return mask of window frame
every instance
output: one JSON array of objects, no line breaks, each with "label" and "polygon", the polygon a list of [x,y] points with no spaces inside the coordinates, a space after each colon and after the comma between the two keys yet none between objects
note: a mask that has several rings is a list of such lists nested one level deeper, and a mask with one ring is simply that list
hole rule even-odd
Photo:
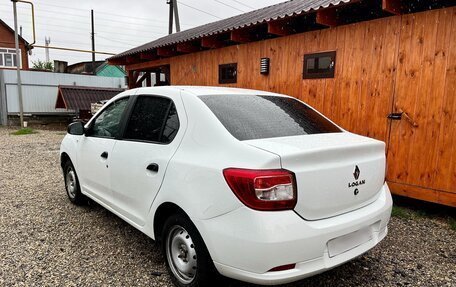
[{"label": "window frame", "polygon": [[[238,73],[237,62],[235,63],[219,64],[219,84],[232,84],[237,83],[237,75]],[[234,79],[222,79],[222,70],[225,68],[231,68],[234,67],[235,69],[235,75]]]},{"label": "window frame", "polygon": [[[168,145],[174,142],[178,135],[181,129],[181,119],[178,111],[177,106],[173,100],[169,97],[160,95],[150,94],[137,94],[132,97],[131,102],[126,110],[127,112],[124,119],[122,126],[121,133],[119,140],[125,141],[145,143],[154,144],[164,145]],[[167,143],[162,142],[158,141],[151,141],[147,140],[133,139],[125,138],[126,130],[131,119],[134,108],[139,97],[148,97],[163,98],[168,100],[171,102],[167,108],[166,114],[166,118],[168,118],[170,110],[173,104],[174,104],[179,123],[179,127],[178,127],[176,135],[173,140]],[[166,119],[162,125],[160,133],[160,137],[161,139],[166,123]]]},{"label": "window frame", "polygon": [[[335,76],[335,71],[337,62],[336,59],[336,51],[329,51],[325,52],[320,52],[305,54],[303,60],[303,71],[302,78],[305,79],[319,79],[334,78]],[[315,59],[315,65],[319,64],[318,63],[318,58],[324,57],[328,57],[329,56],[331,58],[334,63],[332,69],[328,72],[307,73],[307,60],[313,58]]]},{"label": "window frame", "polygon": [[[19,67],[21,70],[22,66],[22,51],[23,50],[19,49],[19,59],[16,59],[16,65],[14,65],[16,54],[15,48],[0,47],[0,50],[6,50],[6,52],[0,52],[0,56],[2,60],[2,65],[1,63],[0,68],[6,68],[13,69],[17,67],[17,62],[19,62]],[[11,66],[7,66],[6,63],[5,55],[11,55]],[[14,52],[9,52],[12,51]]]},{"label": "window frame", "polygon": [[[126,95],[126,96],[119,98],[112,102],[108,105],[98,112],[96,116],[90,120],[88,128],[87,127],[88,132],[85,133],[85,136],[95,138],[114,139],[118,139],[122,136],[124,131],[124,127],[125,117],[129,109],[130,109],[132,97],[131,95]],[[126,106],[121,116],[119,123],[119,132],[117,137],[97,136],[91,134],[92,130],[93,132],[93,127],[97,118],[107,109],[114,104],[124,99],[128,99],[127,100]]]}]

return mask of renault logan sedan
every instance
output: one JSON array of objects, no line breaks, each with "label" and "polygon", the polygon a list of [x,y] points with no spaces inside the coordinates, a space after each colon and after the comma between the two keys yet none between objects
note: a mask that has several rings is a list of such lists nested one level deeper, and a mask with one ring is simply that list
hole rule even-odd
[{"label": "renault logan sedan", "polygon": [[172,280],[178,286],[201,286],[210,284],[219,274],[248,282],[270,285],[294,281],[330,269],[362,254],[378,244],[386,235],[392,204],[391,196],[385,181],[385,146],[383,142],[350,133],[342,129],[314,109],[294,98],[269,92],[231,88],[189,87],[174,87],[134,88],[112,98],[84,127],[80,122],[71,124],[61,146],[60,154],[67,194],[71,202],[78,204],[89,198],[97,202],[145,234],[161,243]]}]

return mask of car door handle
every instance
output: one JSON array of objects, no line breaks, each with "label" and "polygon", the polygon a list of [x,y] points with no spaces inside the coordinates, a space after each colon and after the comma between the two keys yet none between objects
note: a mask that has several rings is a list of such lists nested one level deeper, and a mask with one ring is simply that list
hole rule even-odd
[{"label": "car door handle", "polygon": [[153,172],[158,172],[159,168],[159,165],[155,163],[151,163],[153,164],[149,164],[146,169]]},{"label": "car door handle", "polygon": [[109,158],[108,157],[108,152],[104,151],[106,152],[103,152],[100,156],[105,159]]}]

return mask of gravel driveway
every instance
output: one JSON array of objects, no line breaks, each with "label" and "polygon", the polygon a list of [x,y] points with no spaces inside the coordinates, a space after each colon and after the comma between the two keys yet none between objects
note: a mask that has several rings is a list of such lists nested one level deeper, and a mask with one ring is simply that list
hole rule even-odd
[{"label": "gravel driveway", "polygon": [[[40,131],[36,134],[17,136],[10,135],[11,130],[0,128],[0,286],[171,286],[159,248],[148,238],[96,204],[80,207],[72,205],[66,198],[58,158],[59,144],[65,133],[52,131]],[[360,258],[323,274],[286,286],[456,286],[456,233],[443,218],[419,216],[410,218],[393,217],[389,227],[389,235],[381,244]],[[227,286],[249,286],[243,283],[227,280]]]}]

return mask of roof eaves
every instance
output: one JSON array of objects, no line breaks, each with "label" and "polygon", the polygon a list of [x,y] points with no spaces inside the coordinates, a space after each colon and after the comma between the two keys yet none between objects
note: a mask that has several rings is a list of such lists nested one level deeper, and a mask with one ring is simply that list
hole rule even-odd
[{"label": "roof eaves", "polygon": [[[217,21],[165,36],[150,42],[123,52],[108,58],[108,61],[143,52],[152,50],[158,48],[199,39],[203,37],[211,36],[268,22],[295,16],[325,8],[332,6],[337,6],[343,3],[355,2],[360,0],[290,0],[285,2],[280,3],[269,6]],[[253,20],[247,20],[253,18]]]}]

